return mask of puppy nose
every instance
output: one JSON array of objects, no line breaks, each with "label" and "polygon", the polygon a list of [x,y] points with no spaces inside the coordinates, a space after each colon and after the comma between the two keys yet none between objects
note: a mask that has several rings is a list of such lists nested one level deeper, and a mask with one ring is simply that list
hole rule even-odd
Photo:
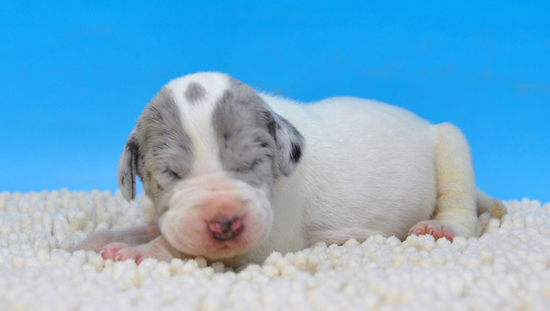
[{"label": "puppy nose", "polygon": [[216,220],[208,224],[210,230],[213,234],[213,236],[216,240],[223,241],[229,240],[234,238],[239,235],[243,228],[242,221],[241,217],[228,220]]}]

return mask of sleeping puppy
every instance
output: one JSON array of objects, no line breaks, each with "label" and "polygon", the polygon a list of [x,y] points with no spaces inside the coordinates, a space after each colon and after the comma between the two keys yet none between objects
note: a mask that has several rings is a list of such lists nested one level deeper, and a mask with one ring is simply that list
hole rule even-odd
[{"label": "sleeping puppy", "polygon": [[129,137],[119,162],[118,183],[123,196],[128,200],[135,199],[136,175],[140,177],[145,192],[154,204],[157,215],[153,223],[126,229],[97,231],[74,248],[101,251],[104,258],[118,260],[135,259],[138,263],[149,256],[161,260],[200,256],[234,267],[253,262],[260,263],[274,250],[283,253],[301,250],[317,242],[342,243],[352,238],[362,241],[376,234],[404,239],[409,235],[431,234],[435,238],[478,237],[481,231],[477,212],[490,211],[496,217],[505,213],[502,203],[476,191],[469,147],[462,133],[450,123],[434,125],[403,109],[373,101],[349,97],[330,98],[316,103],[306,104],[255,92],[252,88],[224,74],[210,72],[188,75],[168,82],[145,108]]}]

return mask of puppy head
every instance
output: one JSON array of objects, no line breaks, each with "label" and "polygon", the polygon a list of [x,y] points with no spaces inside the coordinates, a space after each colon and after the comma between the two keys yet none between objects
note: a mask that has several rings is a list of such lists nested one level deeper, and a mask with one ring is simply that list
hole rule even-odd
[{"label": "puppy head", "polygon": [[151,198],[157,209],[161,232],[173,247],[186,254],[214,259],[225,258],[244,253],[260,245],[268,235],[273,221],[273,210],[270,202],[273,183],[278,176],[292,174],[301,158],[304,142],[302,135],[287,121],[272,111],[252,88],[226,75],[218,73],[199,73],[176,79],[167,84],[145,108],[129,138],[119,161],[118,180],[123,196],[129,201],[135,197],[135,175],[139,176],[142,181],[145,193]]}]

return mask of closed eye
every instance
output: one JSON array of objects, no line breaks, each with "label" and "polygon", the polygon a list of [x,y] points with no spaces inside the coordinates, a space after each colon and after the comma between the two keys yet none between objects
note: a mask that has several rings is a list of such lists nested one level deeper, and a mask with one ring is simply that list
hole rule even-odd
[{"label": "closed eye", "polygon": [[179,175],[174,171],[168,168],[167,168],[162,172],[167,175],[168,175],[173,178],[176,179],[181,179],[181,176]]},{"label": "closed eye", "polygon": [[266,148],[270,147],[270,143],[269,145],[267,138],[260,136],[259,136],[255,138],[255,143],[261,148]]},{"label": "closed eye", "polygon": [[[265,158],[263,157],[258,157],[248,166],[248,170],[254,170],[256,167],[257,166],[262,164],[263,162],[264,164]],[[270,155],[266,155],[264,156],[270,157]]]},{"label": "closed eye", "polygon": [[239,172],[247,172],[252,170],[256,167],[255,166],[263,162],[263,159],[259,158],[256,158],[255,160],[250,163],[246,162],[242,162],[235,170]]}]

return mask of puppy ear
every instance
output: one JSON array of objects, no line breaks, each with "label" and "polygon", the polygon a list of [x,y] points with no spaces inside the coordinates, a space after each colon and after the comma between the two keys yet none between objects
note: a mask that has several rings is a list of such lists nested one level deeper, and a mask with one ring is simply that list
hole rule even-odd
[{"label": "puppy ear", "polygon": [[123,196],[128,201],[135,199],[136,187],[136,177],[138,165],[139,149],[137,138],[136,130],[133,130],[130,134],[119,161],[117,176],[119,188]]},{"label": "puppy ear", "polygon": [[291,175],[295,170],[302,156],[305,145],[305,140],[301,133],[288,121],[284,118],[276,113],[273,112],[274,121],[273,130],[277,148],[276,162],[280,173],[286,176]]}]

